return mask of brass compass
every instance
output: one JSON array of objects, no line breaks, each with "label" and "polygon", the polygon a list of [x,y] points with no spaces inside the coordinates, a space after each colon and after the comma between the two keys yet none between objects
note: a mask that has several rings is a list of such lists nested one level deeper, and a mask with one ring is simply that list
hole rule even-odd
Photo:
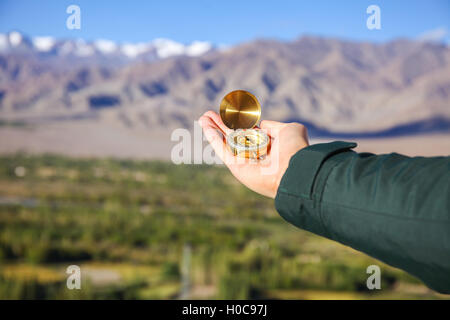
[{"label": "brass compass", "polygon": [[226,138],[227,144],[232,152],[236,156],[254,159],[261,159],[265,157],[270,143],[270,139],[268,135],[257,127],[257,124],[260,119],[261,113],[261,107],[256,97],[249,92],[242,90],[237,90],[229,93],[222,99],[220,106],[220,115],[222,120],[227,127],[233,130]]}]

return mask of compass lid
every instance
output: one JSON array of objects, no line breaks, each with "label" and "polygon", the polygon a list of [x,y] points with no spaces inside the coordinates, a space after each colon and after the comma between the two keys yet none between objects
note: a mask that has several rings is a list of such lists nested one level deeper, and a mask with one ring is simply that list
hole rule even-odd
[{"label": "compass lid", "polygon": [[234,130],[239,129],[246,129],[253,128],[259,121],[261,114],[261,108],[260,104],[255,96],[249,92],[242,90],[236,90],[227,94],[222,100],[220,106],[220,115],[222,120],[227,127]]}]

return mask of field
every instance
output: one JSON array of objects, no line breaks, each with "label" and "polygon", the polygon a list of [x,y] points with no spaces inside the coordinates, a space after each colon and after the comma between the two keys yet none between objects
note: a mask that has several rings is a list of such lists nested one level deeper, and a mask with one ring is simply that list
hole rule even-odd
[{"label": "field", "polygon": [[[295,228],[283,220],[274,209],[273,201],[262,197],[241,186],[223,167],[196,165],[177,166],[167,162],[102,159],[79,159],[60,156],[15,154],[0,157],[0,299],[174,299],[178,298],[221,299],[267,298],[272,299],[375,299],[404,298],[423,299],[448,298],[430,291],[413,277],[344,246]],[[380,265],[382,273],[381,290],[368,290],[366,286],[366,267],[372,264]],[[66,286],[66,267],[73,264],[81,266],[82,290],[69,290]]]}]

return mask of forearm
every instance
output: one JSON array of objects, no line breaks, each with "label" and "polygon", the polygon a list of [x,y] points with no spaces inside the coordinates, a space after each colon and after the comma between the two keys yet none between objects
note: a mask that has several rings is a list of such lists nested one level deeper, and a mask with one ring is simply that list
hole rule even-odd
[{"label": "forearm", "polygon": [[288,169],[282,179],[276,198],[276,208],[285,219],[299,227],[350,246],[392,265],[403,269],[420,278],[431,287],[439,291],[450,292],[450,262],[449,175],[450,162],[448,158],[409,158],[395,154],[378,156],[366,154],[358,154],[350,150],[355,144],[336,142],[311,146],[300,151],[292,157]]}]

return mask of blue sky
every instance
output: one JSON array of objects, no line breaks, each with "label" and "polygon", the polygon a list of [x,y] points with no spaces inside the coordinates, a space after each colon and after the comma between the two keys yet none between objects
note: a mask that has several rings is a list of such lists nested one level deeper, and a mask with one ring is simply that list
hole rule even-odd
[{"label": "blue sky", "polygon": [[[83,38],[90,40],[99,38],[114,40],[120,42],[134,42],[147,41],[159,37],[169,38],[180,42],[187,43],[196,40],[210,41],[216,44],[230,45],[258,38],[277,38],[287,40],[294,39],[303,34],[327,36],[366,41],[385,41],[399,37],[415,38],[426,31],[450,44],[450,0],[384,0],[345,0],[275,1],[233,0],[185,1],[119,0],[110,1],[102,0],[0,0],[0,32],[18,30],[33,36],[50,36],[66,38]],[[80,5],[81,11],[81,30],[67,30],[66,25],[67,14],[65,9],[72,4]],[[367,13],[366,8],[372,4],[377,4],[381,9],[381,30],[368,30],[366,26]]]}]

